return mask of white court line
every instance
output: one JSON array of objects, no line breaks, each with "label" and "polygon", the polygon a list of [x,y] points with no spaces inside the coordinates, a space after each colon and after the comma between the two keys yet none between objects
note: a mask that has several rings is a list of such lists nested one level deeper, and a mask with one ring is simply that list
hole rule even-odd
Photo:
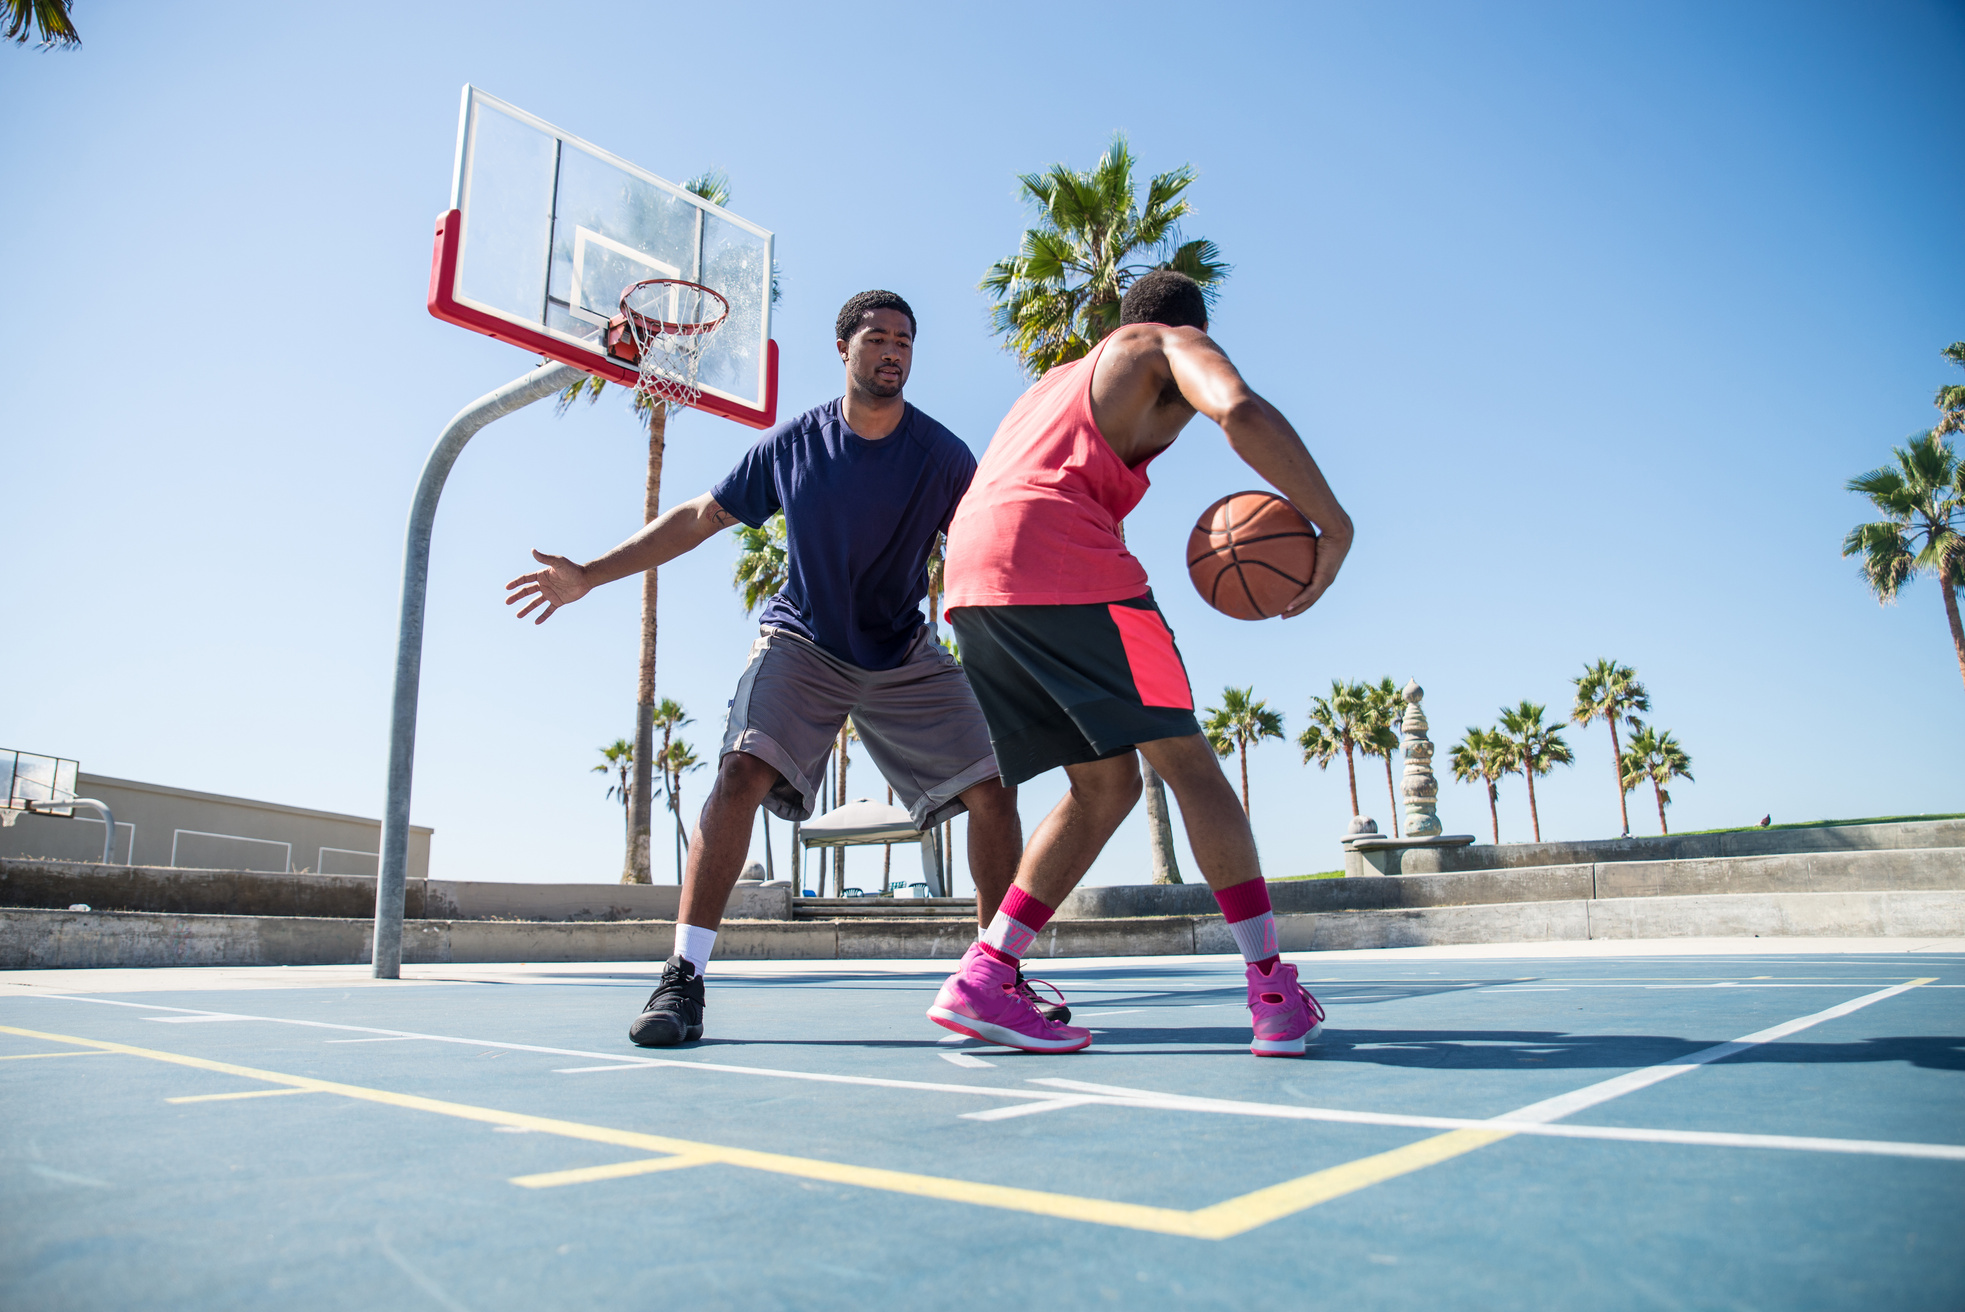
[{"label": "white court line", "polygon": [[1060,1110],[1102,1101],[1094,1098],[1057,1098],[1044,1102],[1014,1104],[975,1112],[961,1114],[961,1118],[982,1121],[995,1121]]},{"label": "white court line", "polygon": [[[1768,1148],[1965,1161],[1965,1145],[1601,1126],[1560,1124],[1520,1119],[1521,1111],[1487,1119],[1408,1115],[1200,1098],[1048,1077],[1031,1082],[1086,1092],[1084,1103],[1166,1110],[1441,1130],[1470,1129],[1505,1129],[1514,1133],[1562,1138],[1681,1144],[1697,1146]],[[972,1119],[997,1119],[993,1114],[966,1114]],[[1020,1113],[1032,1108],[1027,1104],[1013,1109]],[[1035,1110],[1052,1110],[1048,1105],[1037,1104]]]},{"label": "white court line", "polygon": [[1557,1120],[1684,1073],[1841,1017],[1920,986],[1921,980],[1901,984],[1653,1066],[1631,1072],[1488,1119],[1407,1116],[1187,1097],[1056,1078],[1038,1078],[1030,1082],[1110,1097],[1114,1102],[1176,1110],[1438,1129],[1507,1129],[1511,1132],[1556,1137],[1687,1144],[1702,1146],[1748,1147],[1927,1158],[1965,1161],[1965,1145],[1554,1124]]},{"label": "white court line", "polygon": [[202,1013],[165,1017],[146,1017],[145,1020],[157,1023],[204,1023],[252,1020],[259,1018],[250,1016],[220,1013]]},{"label": "white court line", "polygon": [[944,1060],[963,1068],[980,1069],[995,1069],[995,1064],[962,1052],[942,1052],[936,1054]]},{"label": "white court line", "polygon": [[[589,1071],[664,1068],[696,1069],[760,1077],[1008,1098],[1014,1100],[1055,1101],[1057,1094],[979,1085],[954,1085],[919,1081],[786,1070],[687,1060],[624,1057],[621,1053],[609,1053],[454,1036],[423,1033],[282,1017],[243,1015],[237,1018],[294,1026],[352,1032],[459,1045],[595,1059],[608,1065],[566,1069],[570,1071]],[[39,999],[72,1001],[151,1010],[184,1011],[190,1010],[88,995],[36,995]]]},{"label": "white court line", "polygon": [[410,1041],[416,1036],[401,1035],[381,1037],[350,1039],[329,1039],[322,1042],[330,1044],[357,1044]]},{"label": "white court line", "polygon": [[[1406,1115],[1192,1097],[1052,1078],[1029,1081],[1087,1096],[1067,1100],[1051,1092],[791,1071],[692,1061],[623,1058],[610,1054],[275,1017],[237,1016],[304,1027],[366,1032],[439,1042],[603,1059],[610,1064],[576,1070],[628,1070],[656,1066],[810,1081],[1008,1098],[1051,1110],[1094,1104],[1399,1127],[1441,1129],[1485,1128],[1555,1137],[1673,1143],[1707,1146],[1780,1148],[1861,1154],[1965,1160],[1965,1145],[1937,1144],[1550,1124],[1559,1118],[1855,1011],[1923,985],[1922,979],[1892,986],[1818,1012],[1686,1055],[1673,1061],[1635,1071],[1489,1119]],[[52,1000],[69,1000],[154,1010],[189,1010],[80,995],[41,995]]]}]

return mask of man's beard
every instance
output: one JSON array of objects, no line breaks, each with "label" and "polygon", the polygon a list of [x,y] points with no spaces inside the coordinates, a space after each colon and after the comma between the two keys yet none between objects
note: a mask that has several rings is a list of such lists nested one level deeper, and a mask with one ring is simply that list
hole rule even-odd
[{"label": "man's beard", "polygon": [[899,382],[889,383],[876,376],[869,376],[861,381],[862,389],[871,396],[884,399],[899,395],[903,389],[903,383]]}]

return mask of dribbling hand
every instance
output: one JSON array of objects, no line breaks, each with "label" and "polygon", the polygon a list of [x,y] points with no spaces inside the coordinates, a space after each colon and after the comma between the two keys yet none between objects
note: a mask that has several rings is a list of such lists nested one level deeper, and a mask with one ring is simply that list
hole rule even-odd
[{"label": "dribbling hand", "polygon": [[532,555],[545,569],[520,576],[507,584],[508,594],[506,601],[507,606],[531,598],[517,613],[517,618],[523,618],[542,605],[546,608],[533,623],[542,624],[559,608],[581,598],[591,589],[581,567],[565,557],[550,555],[534,549]]}]

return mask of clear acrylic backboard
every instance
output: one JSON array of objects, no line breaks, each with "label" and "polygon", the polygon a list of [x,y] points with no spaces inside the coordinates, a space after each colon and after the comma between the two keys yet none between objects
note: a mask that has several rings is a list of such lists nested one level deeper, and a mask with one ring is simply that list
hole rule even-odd
[{"label": "clear acrylic backboard", "polygon": [[429,298],[432,315],[625,385],[636,383],[635,366],[608,355],[603,339],[625,288],[646,278],[668,278],[703,283],[729,300],[729,318],[703,351],[696,379],[703,392],[695,407],[761,429],[775,422],[778,357],[769,333],[773,234],[657,176],[467,85],[463,99],[450,210],[438,222]]},{"label": "clear acrylic backboard", "polygon": [[32,804],[39,804],[39,814],[71,816],[74,808],[64,805],[76,796],[79,768],[77,761],[0,748],[0,775],[5,775],[4,792],[0,794],[0,809],[21,810]]}]

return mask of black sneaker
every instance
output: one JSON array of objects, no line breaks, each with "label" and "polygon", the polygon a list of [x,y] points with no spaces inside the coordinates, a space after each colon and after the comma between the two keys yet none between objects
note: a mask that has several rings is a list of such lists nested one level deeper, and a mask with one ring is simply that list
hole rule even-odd
[{"label": "black sneaker", "polygon": [[702,1038],[705,1003],[704,982],[691,963],[677,955],[665,963],[660,983],[629,1030],[630,1041],[640,1046],[661,1047],[677,1045]]},{"label": "black sneaker", "polygon": [[1071,1015],[1070,1008],[1065,1003],[1061,991],[1047,981],[1035,981],[1051,991],[1058,998],[1055,1003],[1044,1001],[1033,989],[1018,967],[1016,978],[1015,991],[1026,999],[1043,1018],[1052,1023],[1061,1025],[1069,1022]]}]

